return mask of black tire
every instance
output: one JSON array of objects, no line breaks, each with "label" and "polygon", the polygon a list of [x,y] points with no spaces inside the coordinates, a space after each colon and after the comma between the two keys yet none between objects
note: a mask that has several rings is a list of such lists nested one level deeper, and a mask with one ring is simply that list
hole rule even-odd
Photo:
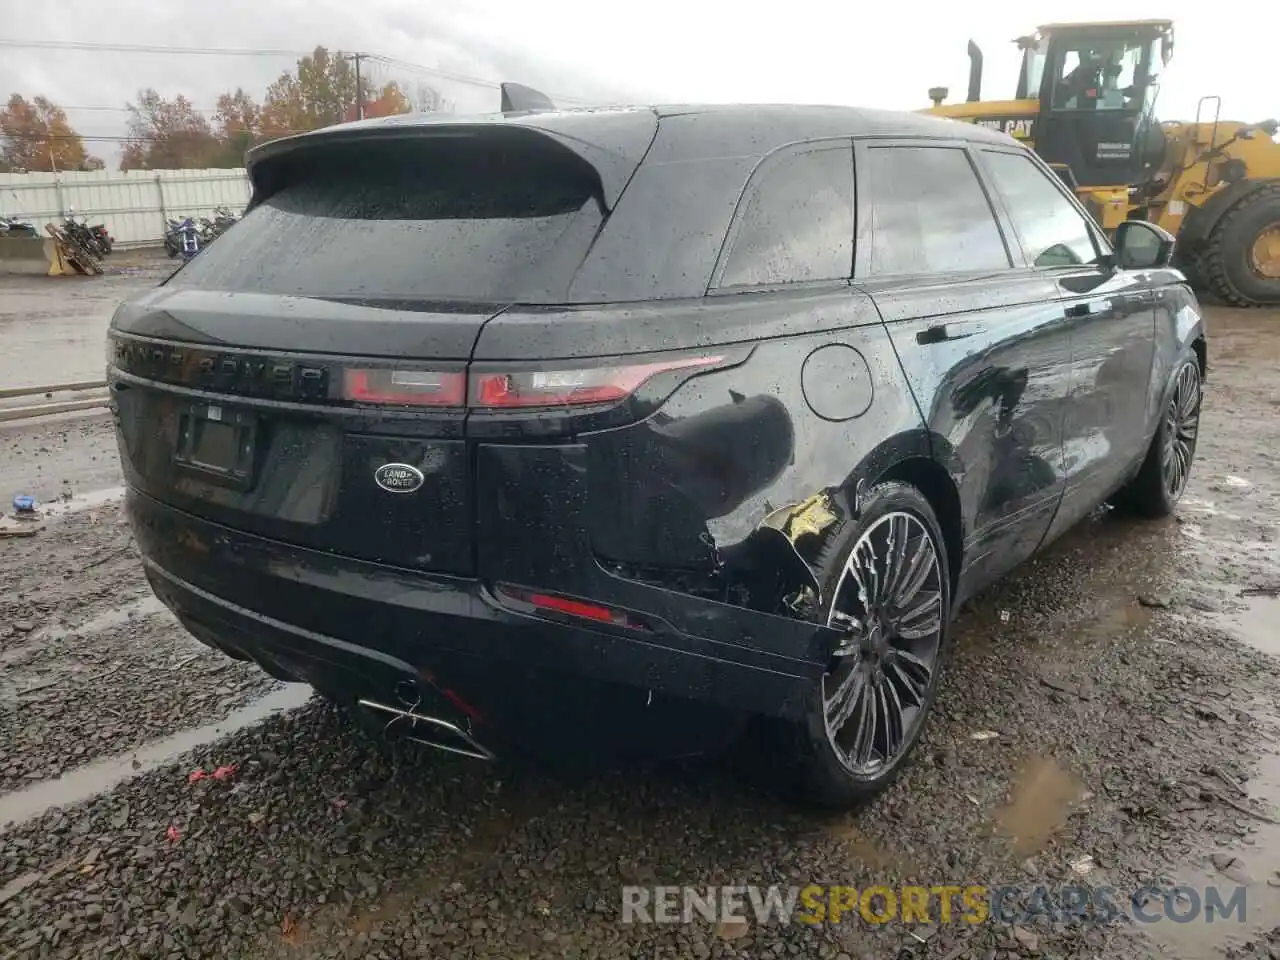
[{"label": "black tire", "polygon": [[1185,489],[1194,460],[1202,399],[1202,374],[1197,357],[1188,350],[1175,367],[1168,386],[1158,425],[1140,469],[1133,479],[1111,499],[1113,505],[1136,515],[1151,518],[1162,518],[1172,514]]},{"label": "black tire", "polygon": [[[949,564],[941,528],[928,500],[914,486],[890,480],[863,491],[860,515],[829,531],[815,562],[823,597],[822,621],[829,622],[834,606],[845,599],[848,588],[838,590],[849,554],[863,541],[874,544],[878,532],[897,523],[912,531],[919,529],[919,539],[903,538],[904,563],[899,569],[898,587],[906,586],[912,568],[907,566],[927,535],[935,562],[922,586],[937,593],[936,646],[927,681],[922,681],[913,664],[895,659],[904,655],[903,649],[883,654],[860,653],[856,659],[835,660],[811,695],[806,720],[790,728],[790,755],[784,758],[794,764],[802,799],[827,807],[846,809],[865,801],[892,784],[912,753],[936,696],[945,659],[951,600]],[[859,752],[860,736],[853,746],[838,746],[845,732],[870,690],[889,690],[900,711],[908,691],[918,698],[908,723],[899,714],[901,741],[897,751],[882,750],[883,762],[873,771],[858,770],[852,754]],[[851,701],[844,727],[828,735],[826,685],[829,678],[837,689],[831,699],[835,701],[844,685],[836,683],[841,663],[866,663],[870,676],[856,702]],[[874,634],[888,646],[917,642],[894,637],[887,632]],[[879,732],[873,721],[871,739],[888,733],[891,723]],[[909,689],[902,685],[908,667],[915,681]],[[883,701],[869,700],[873,711],[881,701],[888,712],[890,692]],[[901,515],[914,519],[908,528]],[[895,581],[887,577],[884,582],[892,588]]]},{"label": "black tire", "polygon": [[1267,306],[1280,303],[1280,275],[1264,275],[1258,271],[1251,257],[1255,242],[1270,230],[1280,230],[1280,184],[1271,184],[1253,191],[1224,214],[1212,231],[1203,258],[1206,286],[1217,296],[1231,305],[1243,307]]},{"label": "black tire", "polygon": [[1175,265],[1182,271],[1191,287],[1197,290],[1203,290],[1207,288],[1207,273],[1202,253],[1198,252],[1189,254],[1181,255]]}]

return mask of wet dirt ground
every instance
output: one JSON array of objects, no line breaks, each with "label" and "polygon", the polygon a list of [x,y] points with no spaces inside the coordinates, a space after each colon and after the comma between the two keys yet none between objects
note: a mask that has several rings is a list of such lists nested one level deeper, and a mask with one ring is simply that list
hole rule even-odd
[{"label": "wet dirt ground", "polygon": [[143,288],[154,285],[174,269],[174,262],[164,257],[163,250],[141,249],[115,252],[105,262],[106,274],[98,276],[75,276],[52,278],[44,276],[0,276],[0,388],[48,385],[102,380],[104,364],[103,344],[108,323],[120,300]]},{"label": "wet dirt ground", "polygon": [[[107,420],[0,429],[4,483],[72,495],[39,535],[0,542],[0,825],[0,890],[0,957],[162,956],[456,958],[911,958],[1082,957],[1275,958],[1280,953],[1280,441],[1280,313],[1211,310],[1210,380],[1192,484],[1175,519],[1150,524],[1101,512],[960,614],[949,676],[916,760],[889,792],[856,814],[834,817],[794,807],[764,779],[709,761],[583,770],[487,766],[398,747],[378,749],[326,705],[201,649],[151,600],[110,489],[120,481],[111,466]],[[1149,921],[1050,923],[1043,913],[1016,923],[869,924],[849,916],[840,924],[622,924],[623,884],[1013,885],[1012,905],[1025,904],[1035,888],[1113,890],[1119,902],[1146,885],[1185,887],[1170,910],[1143,899]],[[1242,886],[1245,916],[1207,921],[1188,906],[1212,885],[1226,902]],[[55,485],[36,468],[59,457]]]}]

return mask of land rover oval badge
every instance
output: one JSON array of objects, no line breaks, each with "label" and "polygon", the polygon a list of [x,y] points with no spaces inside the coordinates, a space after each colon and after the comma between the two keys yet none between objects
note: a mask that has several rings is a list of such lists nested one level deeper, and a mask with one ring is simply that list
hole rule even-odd
[{"label": "land rover oval badge", "polygon": [[411,493],[416,491],[423,485],[425,478],[423,473],[416,467],[401,463],[388,463],[379,467],[374,474],[375,481],[380,488],[391,493]]}]

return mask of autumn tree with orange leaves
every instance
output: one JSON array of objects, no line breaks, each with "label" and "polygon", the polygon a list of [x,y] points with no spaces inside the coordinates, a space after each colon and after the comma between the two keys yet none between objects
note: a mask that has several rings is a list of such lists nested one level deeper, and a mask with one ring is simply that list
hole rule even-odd
[{"label": "autumn tree with orange leaves", "polygon": [[[242,87],[218,97],[212,132],[222,146],[217,166],[240,166],[246,150],[263,141],[308,131],[358,118],[354,64],[340,51],[331,53],[325,47],[317,47],[313,53],[298,60],[295,70],[283,73],[271,84],[261,106]],[[408,96],[394,80],[377,87],[367,76],[362,76],[360,85],[363,92],[365,118],[372,118],[410,112],[414,107]],[[421,109],[440,109],[444,102],[437,92],[422,85],[418,92]]]},{"label": "autumn tree with orange leaves", "polygon": [[262,140],[262,109],[249,93],[238,87],[234,93],[225,93],[219,96],[215,116],[215,134],[221,145],[221,156],[218,166],[241,166],[246,151]]},{"label": "autumn tree with orange leaves", "polygon": [[179,95],[171,99],[163,97],[153,89],[139,91],[137,102],[130,103],[129,139],[122,152],[120,168],[124,170],[141,169],[187,169],[213,166],[222,152],[222,147],[208,120],[185,96]]},{"label": "autumn tree with orange leaves", "polygon": [[[299,59],[294,70],[282,73],[269,87],[260,105],[243,87],[218,97],[215,111],[200,110],[185,96],[165,97],[154,89],[143,89],[127,106],[129,113],[128,134],[121,153],[120,169],[181,169],[242,166],[245,152],[260,142],[355,119],[358,113],[357,84],[353,63],[348,55],[317,46],[312,53]],[[0,114],[0,170],[73,170],[102,168],[102,161],[87,154],[82,140],[71,127],[63,110],[41,96],[30,102],[15,93]],[[360,76],[360,91],[366,119],[405,113],[415,109],[427,111],[447,108],[439,93],[421,82],[412,96],[393,80],[379,85],[367,75]]]},{"label": "autumn tree with orange leaves", "polygon": [[[311,55],[300,58],[294,71],[283,73],[268,89],[261,113],[262,125],[261,134],[266,138],[284,136],[356,119],[358,114],[356,74],[350,58],[340,51],[332,53],[319,45]],[[360,82],[365,118],[411,112],[412,106],[408,98],[393,80],[378,89],[368,76],[362,76]]]},{"label": "autumn tree with orange leaves", "polygon": [[[373,98],[366,97],[364,104],[364,115],[365,119],[408,113],[412,111],[412,105],[406,95],[395,81],[390,81],[379,89]],[[358,105],[352,104],[346,111],[344,118],[349,121],[358,119]]]},{"label": "autumn tree with orange leaves", "polygon": [[83,140],[70,125],[64,110],[44,97],[38,96],[29,101],[14,92],[0,114],[0,169],[15,171],[57,171],[102,169],[103,161],[87,153]]}]

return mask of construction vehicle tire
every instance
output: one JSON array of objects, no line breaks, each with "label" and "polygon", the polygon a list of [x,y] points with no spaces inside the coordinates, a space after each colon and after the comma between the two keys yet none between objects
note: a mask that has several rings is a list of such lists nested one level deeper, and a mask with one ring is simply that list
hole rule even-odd
[{"label": "construction vehicle tire", "polygon": [[1200,260],[1207,288],[1230,305],[1245,307],[1280,305],[1280,183],[1272,183],[1251,192],[1225,213],[1214,227],[1205,250]]},{"label": "construction vehicle tire", "polygon": [[1205,269],[1203,253],[1196,253],[1179,256],[1175,261],[1175,265],[1186,277],[1189,284],[1196,290],[1200,290],[1206,287],[1207,270]]}]

